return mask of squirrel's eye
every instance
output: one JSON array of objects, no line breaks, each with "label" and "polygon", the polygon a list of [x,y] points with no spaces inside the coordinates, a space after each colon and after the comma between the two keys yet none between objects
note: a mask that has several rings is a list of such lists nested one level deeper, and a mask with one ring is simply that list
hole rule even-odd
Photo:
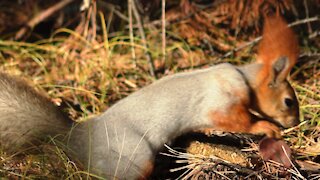
[{"label": "squirrel's eye", "polygon": [[294,103],[292,99],[290,98],[285,98],[284,101],[286,106],[290,108],[292,107]]}]

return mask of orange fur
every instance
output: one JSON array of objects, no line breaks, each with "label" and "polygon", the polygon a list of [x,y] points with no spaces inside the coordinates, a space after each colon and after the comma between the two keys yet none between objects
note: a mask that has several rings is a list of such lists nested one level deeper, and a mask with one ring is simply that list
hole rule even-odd
[{"label": "orange fur", "polygon": [[[261,120],[257,121],[254,120],[247,107],[242,104],[236,104],[232,106],[231,106],[228,112],[215,112],[211,111],[209,114],[209,117],[213,123],[215,128],[213,129],[217,130],[240,133],[266,134],[269,137],[281,138],[280,130],[276,125],[270,122]],[[211,131],[213,130],[209,129],[204,129],[203,133],[204,132],[207,134]]]},{"label": "orange fur", "polygon": [[281,135],[279,127],[278,127],[274,124],[271,123],[267,121],[263,121],[261,120],[252,125],[250,130],[249,132],[253,134],[266,134],[267,137],[270,137],[281,138]]},{"label": "orange fur", "polygon": [[154,163],[151,161],[147,161],[145,164],[145,166],[143,170],[143,173],[141,177],[139,177],[139,180],[143,180],[148,179],[148,178],[151,174],[153,171],[154,167]]},{"label": "orange fur", "polygon": [[[266,121],[261,121],[263,120],[256,121],[251,114],[248,109],[249,101],[248,96],[243,95],[246,93],[235,92],[240,99],[238,102],[230,106],[227,111],[209,111],[209,117],[213,124],[215,130],[218,130],[232,132],[248,133],[259,134],[265,134],[269,137],[281,138],[280,129],[274,124],[270,122]],[[208,135],[214,130],[209,128],[205,128],[200,131]]]},{"label": "orange fur", "polygon": [[273,15],[266,17],[264,25],[262,41],[260,42],[258,50],[258,61],[266,65],[262,77],[266,77],[266,73],[269,73],[271,65],[281,56],[285,56],[289,58],[290,64],[288,70],[290,70],[296,62],[299,54],[299,50],[298,43],[297,39],[293,31],[288,26],[284,19],[278,15]]},{"label": "orange fur", "polygon": [[228,111],[223,110],[219,111],[213,111],[209,112],[209,117],[211,120],[216,130],[228,131],[235,132],[248,132],[248,129],[252,123],[251,120],[250,114],[248,110],[249,102],[250,104],[249,96],[246,92],[236,91],[232,93],[234,97],[238,97],[239,99],[229,106]]},{"label": "orange fur", "polygon": [[231,106],[228,112],[220,111],[213,111],[209,112],[209,117],[211,120],[216,131],[217,130],[233,132],[249,132],[248,128],[250,127],[251,123],[250,115],[247,109],[247,107],[242,104],[239,103]]},{"label": "orange fur", "polygon": [[[259,45],[257,61],[262,64],[262,68],[259,72],[255,81],[255,87],[254,91],[255,97],[254,101],[259,113],[263,113],[270,118],[277,119],[283,119],[279,122],[286,126],[290,126],[290,120],[294,123],[298,122],[298,120],[294,121],[288,117],[293,116],[298,117],[299,110],[298,109],[298,103],[296,102],[295,108],[287,108],[284,104],[283,97],[291,97],[293,100],[296,99],[294,91],[288,82],[287,77],[297,60],[299,53],[299,48],[297,39],[293,31],[288,26],[284,19],[280,15],[276,14],[276,15],[267,16],[265,20],[263,32],[263,38]],[[289,60],[285,62],[285,66],[280,69],[276,72],[276,68],[280,66],[275,62],[281,62],[283,57]],[[277,112],[281,106],[287,111],[282,110],[282,113]],[[263,129],[263,125],[256,127],[259,129]],[[273,127],[268,129],[274,129]],[[279,114],[281,114],[281,118]]]}]

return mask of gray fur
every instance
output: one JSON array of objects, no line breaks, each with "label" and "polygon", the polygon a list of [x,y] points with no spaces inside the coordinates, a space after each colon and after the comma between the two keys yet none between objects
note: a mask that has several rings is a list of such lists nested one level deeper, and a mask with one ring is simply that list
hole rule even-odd
[{"label": "gray fur", "polygon": [[[222,64],[207,69],[184,73],[177,74],[163,78],[121,100],[101,115],[93,119],[89,120],[91,143],[91,152],[83,153],[81,143],[74,149],[82,151],[78,155],[82,162],[86,162],[89,154],[89,157],[92,170],[99,170],[103,176],[115,175],[120,178],[126,178],[131,179],[140,175],[147,161],[153,161],[154,156],[163,145],[182,133],[196,129],[210,127],[212,126],[208,117],[209,110],[216,110],[227,109],[228,105],[238,99],[231,94],[236,90],[244,92],[248,92],[249,90],[241,73],[233,66],[229,64]],[[87,132],[88,126],[81,126],[82,132]],[[75,142],[80,140],[75,135],[70,142]],[[87,141],[88,138],[81,138],[81,140]],[[120,164],[116,163],[121,158]],[[124,147],[122,150],[122,143]]]},{"label": "gray fur", "polygon": [[51,103],[49,99],[37,92],[24,82],[0,72],[0,144],[2,149],[9,151],[15,150],[29,144],[39,143],[39,139],[44,139],[50,136],[54,137],[54,136],[68,132],[73,122],[67,118],[60,110]]}]

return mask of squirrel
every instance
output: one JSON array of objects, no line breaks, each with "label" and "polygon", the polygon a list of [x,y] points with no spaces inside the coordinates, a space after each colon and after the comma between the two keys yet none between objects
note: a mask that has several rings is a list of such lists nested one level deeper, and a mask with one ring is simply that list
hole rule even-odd
[{"label": "squirrel", "polygon": [[121,179],[146,179],[152,171],[155,156],[164,145],[183,133],[200,129],[209,129],[232,132],[259,134],[265,134],[269,137],[280,138],[280,127],[287,128],[297,125],[299,121],[299,105],[294,90],[287,79],[290,71],[296,62],[299,52],[298,43],[294,33],[282,17],[274,15],[266,17],[263,32],[263,38],[259,45],[256,61],[250,64],[238,66],[227,63],[215,65],[209,68],[179,73],[162,78],[122,99],[100,115],[81,123],[75,123],[66,116],[44,96],[22,81],[0,72],[0,145],[5,151],[12,152],[23,146],[27,146],[44,137],[51,136],[55,137],[59,134],[68,134],[68,140],[63,140],[66,151],[88,167],[90,171],[107,178],[115,177]]}]

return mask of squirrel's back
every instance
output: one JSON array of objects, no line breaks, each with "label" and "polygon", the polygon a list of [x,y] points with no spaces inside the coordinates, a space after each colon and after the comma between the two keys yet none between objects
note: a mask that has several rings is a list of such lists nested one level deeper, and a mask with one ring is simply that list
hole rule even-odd
[{"label": "squirrel's back", "polygon": [[[82,150],[78,156],[81,159],[90,159],[91,168],[100,170],[105,175],[116,176],[120,178],[125,178],[136,177],[140,175],[144,177],[148,162],[152,162],[155,155],[163,146],[166,143],[183,133],[200,128],[205,128],[213,126],[208,116],[210,111],[220,111],[228,108],[239,100],[235,93],[241,93],[245,96],[249,96],[249,90],[246,84],[245,78],[237,68],[230,64],[221,64],[210,68],[172,75],[161,79],[149,85],[121,100],[101,115],[89,121],[90,129],[84,125],[80,125],[85,135],[76,142],[76,137],[71,139],[71,143],[77,143],[79,147],[86,142],[79,142],[83,140],[91,142],[90,151],[85,153]],[[92,132],[86,135],[87,130]]]}]

